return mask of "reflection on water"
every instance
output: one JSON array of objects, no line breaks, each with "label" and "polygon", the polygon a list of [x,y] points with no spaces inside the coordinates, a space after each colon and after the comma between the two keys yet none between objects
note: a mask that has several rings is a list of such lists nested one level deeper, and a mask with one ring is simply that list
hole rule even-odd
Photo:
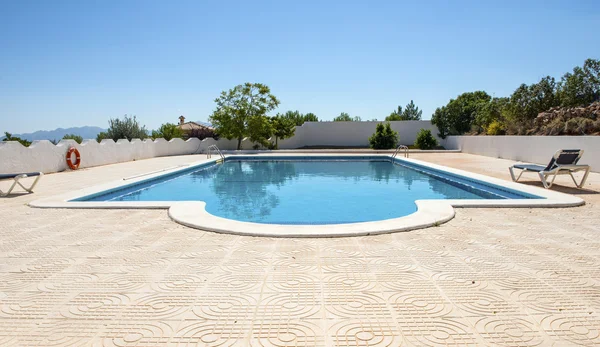
[{"label": "reflection on water", "polygon": [[416,211],[415,199],[480,199],[480,196],[418,171],[386,161],[229,161],[223,164],[155,182],[96,198],[95,200],[148,201],[165,201],[174,200],[183,201],[200,200],[206,202],[206,210],[214,215],[237,220],[268,223],[313,224],[360,222],[400,217]]},{"label": "reflection on water", "polygon": [[297,176],[294,164],[290,162],[244,162],[240,161],[228,163],[220,167],[211,183],[211,188],[218,197],[221,211],[226,211],[229,215],[242,216],[248,219],[260,218],[268,216],[273,208],[279,204],[280,197],[266,188],[270,186],[279,187]]},{"label": "reflection on water", "polygon": [[371,179],[378,181],[384,181],[388,184],[391,179],[395,183],[403,183],[410,191],[413,181],[420,175],[415,175],[416,171],[408,170],[402,170],[397,167],[399,166],[394,164],[388,165],[384,165],[380,162],[376,162],[370,161],[369,165],[371,169]]}]

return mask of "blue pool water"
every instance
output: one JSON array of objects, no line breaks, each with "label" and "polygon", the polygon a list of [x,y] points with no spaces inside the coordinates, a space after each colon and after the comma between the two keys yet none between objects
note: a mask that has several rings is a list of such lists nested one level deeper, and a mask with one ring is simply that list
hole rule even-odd
[{"label": "blue pool water", "polygon": [[250,157],[242,160],[228,159],[223,163],[191,170],[104,194],[77,200],[95,201],[205,201],[207,212],[220,217],[251,222],[285,224],[331,224],[373,221],[406,216],[416,211],[415,200],[430,199],[496,199],[535,198],[498,187],[404,162],[392,163],[389,159],[319,160],[290,160],[266,161]]}]

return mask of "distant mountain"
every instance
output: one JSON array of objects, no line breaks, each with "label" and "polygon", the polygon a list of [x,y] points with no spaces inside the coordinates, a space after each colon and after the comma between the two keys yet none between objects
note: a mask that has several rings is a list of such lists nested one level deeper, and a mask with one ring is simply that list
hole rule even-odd
[{"label": "distant mountain", "polygon": [[[58,128],[54,130],[48,131],[44,130],[31,133],[17,134],[11,134],[14,136],[31,141],[40,140],[58,140],[62,139],[64,135],[69,134],[73,134],[81,136],[84,139],[96,139],[96,137],[99,133],[108,130],[99,127],[93,126],[84,126],[82,127],[62,128]],[[1,133],[0,140],[3,140],[5,136]]]}]

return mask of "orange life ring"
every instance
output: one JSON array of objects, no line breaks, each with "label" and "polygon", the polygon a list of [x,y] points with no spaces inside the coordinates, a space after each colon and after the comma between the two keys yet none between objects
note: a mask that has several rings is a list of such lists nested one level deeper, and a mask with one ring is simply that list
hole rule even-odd
[{"label": "orange life ring", "polygon": [[[66,157],[66,161],[70,169],[75,170],[77,170],[81,162],[81,159],[79,151],[74,147],[71,147],[67,152]],[[75,154],[75,161],[72,160],[72,154]]]}]

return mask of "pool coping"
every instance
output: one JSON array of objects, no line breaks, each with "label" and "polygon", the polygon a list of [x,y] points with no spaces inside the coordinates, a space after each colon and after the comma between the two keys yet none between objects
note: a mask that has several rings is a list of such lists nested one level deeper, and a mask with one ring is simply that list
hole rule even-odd
[{"label": "pool coping", "polygon": [[[454,208],[484,208],[517,207],[525,208],[542,207],[571,207],[584,205],[585,201],[578,197],[554,191],[504,180],[409,158],[395,158],[398,160],[464,177],[481,181],[515,191],[538,196],[544,199],[517,199],[495,200],[491,199],[471,200],[467,199],[463,200],[454,199],[444,200],[416,200],[417,211],[407,216],[384,220],[368,222],[341,224],[309,225],[287,225],[244,222],[219,217],[206,212],[204,201],[151,201],[137,202],[131,201],[123,202],[69,201],[82,197],[96,194],[134,184],[142,183],[166,175],[179,173],[193,168],[213,165],[221,159],[201,161],[148,173],[83,189],[33,201],[28,205],[37,208],[113,209],[168,209],[168,216],[177,223],[198,229],[239,235],[277,237],[333,237],[371,235],[418,229],[442,224],[452,219],[455,214]],[[287,155],[260,154],[267,160],[291,156]],[[297,157],[341,157],[338,155],[308,155],[304,154]],[[367,157],[390,159],[390,155],[371,154]],[[239,156],[229,154],[226,158],[234,158]],[[351,158],[359,155],[340,155]]]}]

